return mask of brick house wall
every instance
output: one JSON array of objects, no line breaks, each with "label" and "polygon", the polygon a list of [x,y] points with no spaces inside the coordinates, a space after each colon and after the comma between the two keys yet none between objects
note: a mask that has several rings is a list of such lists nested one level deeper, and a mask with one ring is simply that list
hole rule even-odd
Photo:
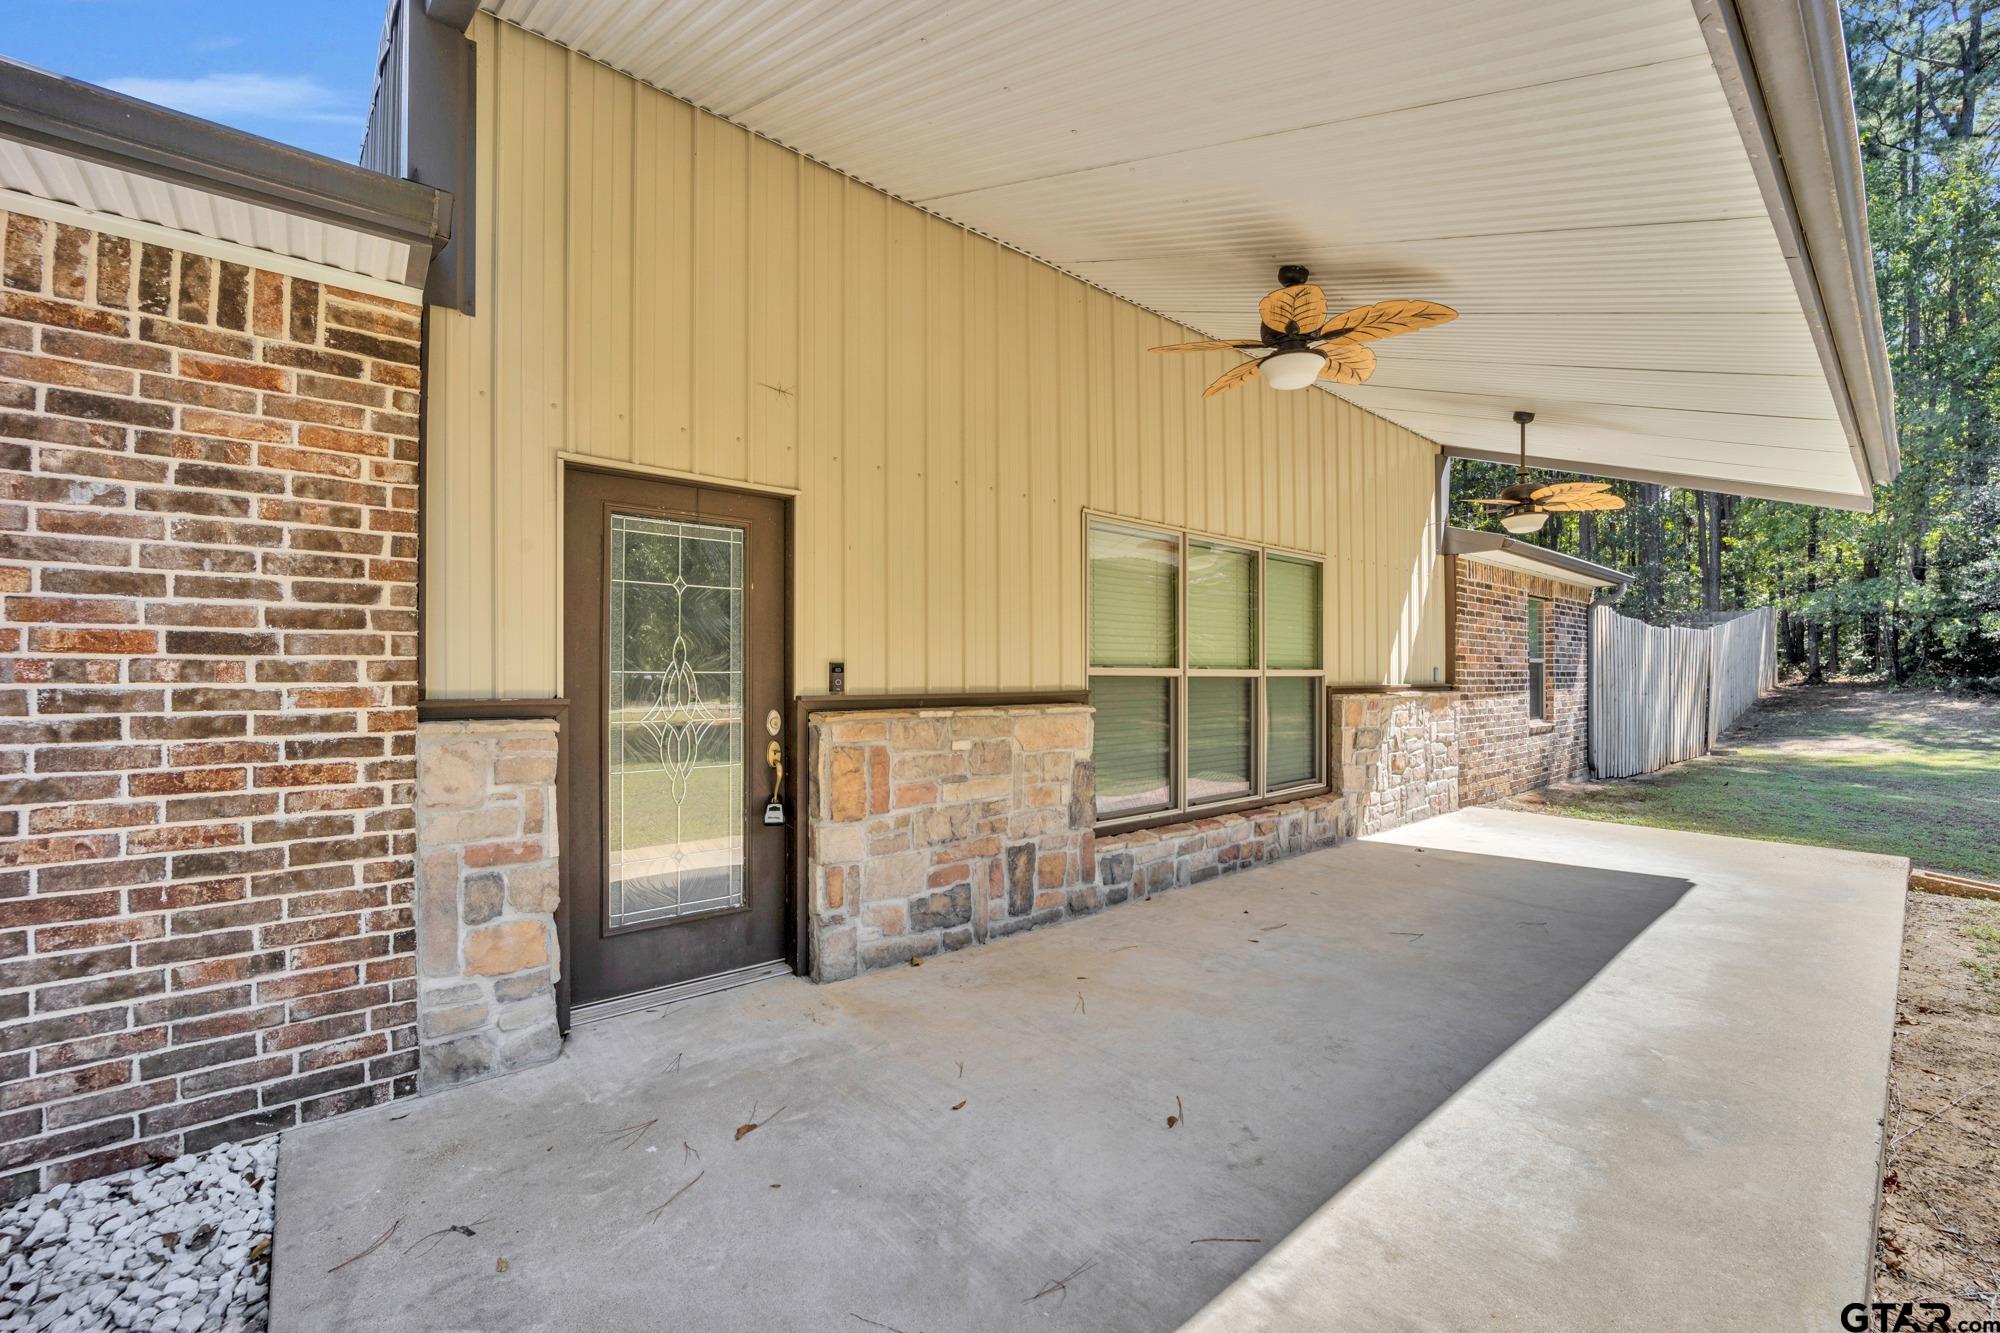
[{"label": "brick house wall", "polygon": [[0,1199],[295,1124],[414,1091],[416,1063],[412,888],[419,310],[410,304],[20,214],[0,214],[0,1020]]},{"label": "brick house wall", "polygon": [[[1460,798],[1463,805],[1482,804],[1552,783],[1582,777],[1587,772],[1587,628],[1591,589],[1460,557],[1452,557],[1454,594],[1453,653],[1456,686],[1463,696],[1459,711]],[[1530,596],[1546,599],[1544,656],[1548,693],[1548,720],[1531,721],[1528,696],[1527,601]]]}]

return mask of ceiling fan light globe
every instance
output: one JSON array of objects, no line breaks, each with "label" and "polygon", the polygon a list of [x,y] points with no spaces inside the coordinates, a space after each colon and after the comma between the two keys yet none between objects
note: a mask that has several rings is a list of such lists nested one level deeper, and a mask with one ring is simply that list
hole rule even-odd
[{"label": "ceiling fan light globe", "polygon": [[1500,520],[1502,527],[1512,535],[1527,535],[1539,531],[1545,524],[1549,516],[1546,511],[1531,511],[1527,512],[1512,512],[1501,515]]},{"label": "ceiling fan light globe", "polygon": [[1260,376],[1272,389],[1289,391],[1305,388],[1313,384],[1326,364],[1325,356],[1313,351],[1289,351],[1276,354],[1263,360],[1259,367]]}]

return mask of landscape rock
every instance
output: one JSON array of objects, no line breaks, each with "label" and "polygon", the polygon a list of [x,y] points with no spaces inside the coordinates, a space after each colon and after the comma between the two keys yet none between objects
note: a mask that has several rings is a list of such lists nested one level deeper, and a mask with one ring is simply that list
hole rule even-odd
[{"label": "landscape rock", "polygon": [[43,1333],[47,1330],[166,1330],[262,1333],[268,1321],[269,1242],[273,1233],[277,1139],[228,1145],[77,1186],[61,1185],[0,1209],[0,1333]]}]

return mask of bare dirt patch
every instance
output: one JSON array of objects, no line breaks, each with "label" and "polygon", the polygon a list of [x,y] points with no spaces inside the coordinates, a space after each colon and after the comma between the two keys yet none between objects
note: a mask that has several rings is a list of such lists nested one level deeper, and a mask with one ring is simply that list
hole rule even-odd
[{"label": "bare dirt patch", "polygon": [[1914,892],[1908,902],[1891,1069],[1876,1260],[1876,1297],[1881,1300],[1942,1300],[1954,1306],[1954,1316],[2000,1315],[2000,903]]}]

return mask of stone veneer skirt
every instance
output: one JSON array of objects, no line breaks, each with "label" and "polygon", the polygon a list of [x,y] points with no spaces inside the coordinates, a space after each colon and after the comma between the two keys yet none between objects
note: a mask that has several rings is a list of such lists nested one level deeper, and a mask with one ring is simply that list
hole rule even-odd
[{"label": "stone veneer skirt", "polygon": [[1237,869],[1316,849],[1458,807],[1457,694],[1407,690],[1337,695],[1329,757],[1332,791],[1264,808],[1098,838],[1095,828],[1091,709],[1085,704],[821,713],[810,721],[808,954],[814,980],[830,981],[1053,922]]},{"label": "stone veneer skirt", "polygon": [[558,735],[554,721],[430,721],[419,725],[417,910],[419,1087],[426,1092],[552,1059],[561,1049],[554,992],[558,960],[554,915],[560,896],[555,791]]}]

